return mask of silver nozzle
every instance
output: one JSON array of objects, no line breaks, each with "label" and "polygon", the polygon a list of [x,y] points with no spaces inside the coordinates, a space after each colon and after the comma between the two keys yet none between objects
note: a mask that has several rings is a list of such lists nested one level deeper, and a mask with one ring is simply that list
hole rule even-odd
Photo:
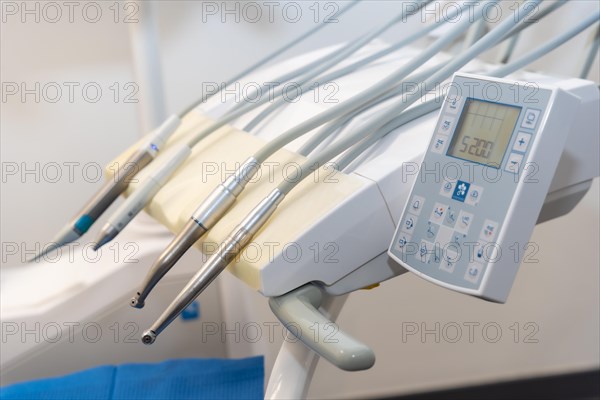
[{"label": "silver nozzle", "polygon": [[96,244],[94,245],[93,250],[96,251],[101,247],[115,238],[119,234],[119,230],[110,224],[106,224],[101,230],[96,240]]},{"label": "silver nozzle", "polygon": [[148,331],[158,335],[187,307],[202,293],[205,289],[230,263],[247,245],[276,209],[278,205],[284,198],[284,194],[277,189],[275,189],[234,229],[233,233],[225,239],[218,252],[213,255],[209,259],[193,277]]},{"label": "silver nozzle", "polygon": [[141,293],[137,292],[136,296],[132,297],[132,298],[130,301],[130,305],[135,308],[143,308],[145,304],[145,302],[139,298],[140,294]]},{"label": "silver nozzle", "polygon": [[148,330],[144,332],[142,337],[142,341],[145,345],[149,345],[154,343],[156,339],[157,336],[156,333],[151,330]]},{"label": "silver nozzle", "polygon": [[50,243],[45,249],[27,262],[30,263],[35,262],[39,260],[47,254],[54,250],[59,248],[78,239],[81,235],[77,230],[77,229],[70,224],[62,229],[59,233]]},{"label": "silver nozzle", "polygon": [[191,218],[183,229],[170,243],[153,264],[143,281],[140,289],[130,301],[130,305],[135,308],[143,308],[145,304],[145,300],[152,290],[165,274],[169,271],[191,246],[203,236],[207,229]]},{"label": "silver nozzle", "polygon": [[[239,246],[237,241],[230,236],[225,242],[222,250],[212,256],[193,277],[148,331],[145,332],[142,341],[146,340],[147,333],[151,332],[158,336],[181,312],[199,296],[202,292],[226,267],[229,263],[241,250],[241,246]],[[241,234],[235,235],[238,238],[246,236],[246,232],[244,230]]]},{"label": "silver nozzle", "polygon": [[194,212],[190,220],[183,229],[162,253],[150,269],[139,291],[130,301],[130,306],[143,309],[146,298],[154,287],[196,241],[197,241],[222,218],[233,204],[248,182],[257,171],[260,165],[256,159],[250,157],[229,177],[212,191],[211,193]]},{"label": "silver nozzle", "polygon": [[113,179],[105,183],[103,187],[97,192],[93,198],[89,200],[80,212],[78,213],[73,222],[63,229],[53,241],[53,245],[48,247],[43,251],[28,262],[33,262],[38,260],[49,252],[65,245],[77,239],[87,232],[92,225],[114,201],[117,197],[127,189],[130,181],[136,174],[153,160],[153,155],[147,151],[137,151],[121,166]]}]

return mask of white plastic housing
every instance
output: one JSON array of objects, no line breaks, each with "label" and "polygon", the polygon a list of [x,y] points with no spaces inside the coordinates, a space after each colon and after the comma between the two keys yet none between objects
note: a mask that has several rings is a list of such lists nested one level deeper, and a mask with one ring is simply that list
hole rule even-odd
[{"label": "white plastic housing", "polygon": [[164,121],[160,126],[150,133],[147,137],[143,139],[139,150],[148,150],[154,157],[159,152],[172,134],[174,133],[181,123],[181,119],[176,115],[172,115]]},{"label": "white plastic housing", "polygon": [[[387,253],[401,265],[420,276],[441,286],[497,302],[505,302],[521,262],[521,257],[509,255],[515,244],[520,247],[528,243],[560,159],[573,120],[580,105],[580,99],[558,88],[538,86],[535,91],[529,90],[526,83],[466,74],[456,74],[449,96],[472,98],[477,108],[468,110],[459,100],[456,105],[444,104],[439,117],[440,121],[408,198],[419,203],[418,211],[414,211],[410,202],[404,208],[403,219]],[[448,141],[455,141],[464,130],[458,124],[468,111],[473,118],[473,124],[465,134],[473,136],[487,123],[508,123],[506,148],[502,150],[499,168],[489,176],[491,167],[483,168],[478,178],[476,170],[482,157],[469,160],[471,150],[458,153],[444,152]],[[457,189],[446,196],[441,190],[448,178],[443,172],[447,166],[455,167],[460,174],[457,178]],[[502,94],[494,101],[489,101],[482,89],[496,84]],[[517,119],[512,122],[500,119],[508,107],[517,112]],[[436,217],[435,212],[439,209],[442,216],[455,212],[454,223]],[[510,161],[520,158],[517,174],[508,171]],[[475,190],[484,194],[477,196],[477,203],[469,203],[468,194]],[[493,251],[486,255],[472,256],[478,246]],[[529,139],[524,149],[518,148],[516,140],[522,136]],[[439,134],[443,128],[443,121],[450,123],[449,136]],[[534,116],[537,111],[536,123],[527,124],[526,116]],[[461,214],[467,219],[467,231],[462,231]],[[399,246],[398,242],[407,238],[412,243]],[[491,226],[489,236],[482,236],[487,226]],[[409,221],[411,225],[407,229],[404,221]],[[444,143],[438,151],[440,140]],[[490,116],[484,116],[488,108]],[[456,148],[460,149],[460,139]],[[464,187],[462,194],[458,189]]]}]

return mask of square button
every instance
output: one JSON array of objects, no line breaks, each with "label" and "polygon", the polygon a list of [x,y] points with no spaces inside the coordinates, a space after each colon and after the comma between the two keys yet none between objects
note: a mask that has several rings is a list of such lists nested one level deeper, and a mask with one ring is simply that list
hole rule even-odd
[{"label": "square button", "polygon": [[458,221],[456,225],[455,230],[458,232],[466,235],[468,233],[469,229],[472,224],[474,216],[470,213],[461,210],[458,216]]},{"label": "square button", "polygon": [[474,206],[479,203],[480,200],[483,192],[483,188],[479,186],[473,185],[471,185],[467,196],[465,199],[465,204],[466,204]]},{"label": "square button", "polygon": [[461,97],[460,97],[456,95],[451,95],[449,94],[446,98],[446,112],[449,114],[457,114],[458,112],[459,107],[461,103]]},{"label": "square button", "polygon": [[433,224],[430,222],[429,222],[426,230],[425,237],[429,240],[433,241],[437,235],[439,229],[439,225]]},{"label": "square button", "polygon": [[434,247],[434,252],[431,259],[432,260],[434,264],[440,264],[441,260],[441,250],[439,247],[435,247],[435,244]]},{"label": "square button", "polygon": [[534,130],[537,126],[541,114],[541,110],[533,109],[528,109],[525,111],[525,115],[522,123],[521,126],[523,128]]},{"label": "square button", "polygon": [[443,154],[448,140],[449,140],[447,136],[437,135],[436,135],[432,143],[431,151],[438,154]]},{"label": "square button", "polygon": [[519,132],[513,146],[513,150],[519,152],[525,153],[527,150],[531,140],[532,136],[530,133],[523,132]]},{"label": "square button", "polygon": [[404,251],[406,247],[410,242],[412,238],[412,236],[403,232],[402,231],[399,235],[397,243],[397,247],[400,251]]},{"label": "square button", "polygon": [[440,269],[445,271],[451,273],[453,272],[455,267],[459,260],[459,256],[457,252],[449,248],[444,250],[444,255],[442,260],[440,264]]},{"label": "square button", "polygon": [[497,252],[498,246],[494,243],[477,242],[479,243],[473,248],[473,253],[471,259],[469,259],[469,262],[475,262],[479,263],[484,264],[497,261]]},{"label": "square button", "polygon": [[452,194],[453,194],[456,183],[455,181],[444,180],[441,187],[440,191],[440,195],[445,196],[443,197],[451,198]]},{"label": "square button", "polygon": [[505,168],[506,171],[516,174],[518,174],[523,160],[523,156],[522,154],[514,153],[514,152],[510,154],[510,155]]},{"label": "square button", "polygon": [[447,227],[443,226],[441,226],[436,237],[435,243],[441,247],[445,247],[450,243],[452,242],[453,236],[453,230]]},{"label": "square button", "polygon": [[449,243],[444,247],[444,250],[449,250],[455,253],[457,253],[457,262],[463,257],[462,254],[463,251],[461,245],[453,241]]},{"label": "square button", "polygon": [[420,261],[424,263],[428,263],[431,256],[435,254],[435,247],[433,243],[422,240],[419,247],[419,252],[418,256],[417,256]]},{"label": "square button", "polygon": [[402,223],[402,227],[401,231],[412,235],[414,231],[418,218],[415,216],[409,213],[407,213]]},{"label": "square button", "polygon": [[451,244],[452,246],[461,247],[463,246],[467,239],[467,236],[463,234],[456,232],[454,232],[451,239]]},{"label": "square button", "polygon": [[465,280],[472,283],[477,284],[479,281],[483,272],[483,266],[480,264],[476,263],[472,263],[467,266],[467,268],[464,277]]},{"label": "square button", "polygon": [[486,264],[489,259],[487,255],[486,248],[487,247],[485,247],[487,243],[483,242],[478,242],[476,243],[478,244],[473,247],[473,252],[470,259],[467,261],[472,262],[476,262],[482,264]]},{"label": "square button", "polygon": [[435,203],[433,210],[430,217],[430,221],[437,224],[441,224],[443,222],[446,211],[448,207],[447,205],[439,203]]},{"label": "square button", "polygon": [[494,221],[487,219],[484,222],[482,229],[480,233],[480,238],[485,241],[487,242],[491,242],[496,236],[498,228],[498,223]]},{"label": "square button", "polygon": [[460,181],[457,181],[456,186],[452,195],[452,199],[457,201],[464,202],[470,187],[470,183],[462,181],[458,180]]},{"label": "square button", "polygon": [[413,197],[410,204],[409,203],[408,211],[412,213],[417,216],[419,216],[423,207],[425,203],[425,198],[420,196],[413,196]]},{"label": "square button", "polygon": [[446,214],[444,221],[444,225],[449,226],[447,227],[453,228],[458,218],[458,211],[454,210],[450,207],[449,207]]},{"label": "square button", "polygon": [[456,118],[454,117],[449,116],[445,116],[441,118],[440,125],[437,133],[441,135],[445,135],[447,136],[451,134],[452,132]]}]

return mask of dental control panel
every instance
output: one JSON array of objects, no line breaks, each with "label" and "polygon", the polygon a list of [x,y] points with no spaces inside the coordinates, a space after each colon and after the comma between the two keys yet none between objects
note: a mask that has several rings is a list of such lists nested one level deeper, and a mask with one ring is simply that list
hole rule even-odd
[{"label": "dental control panel", "polygon": [[437,124],[388,252],[390,256],[404,267],[426,279],[445,287],[493,301],[505,302],[522,258],[536,248],[529,240],[563,150],[572,120],[580,100],[559,88],[544,88],[534,84],[457,73],[450,87]]}]

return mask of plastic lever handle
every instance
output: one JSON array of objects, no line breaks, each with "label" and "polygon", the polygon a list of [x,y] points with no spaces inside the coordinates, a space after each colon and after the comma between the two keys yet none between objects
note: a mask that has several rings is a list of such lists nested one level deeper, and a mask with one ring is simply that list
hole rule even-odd
[{"label": "plastic lever handle", "polygon": [[281,296],[269,298],[269,304],[272,311],[290,332],[312,350],[342,370],[353,371],[366,370],[373,366],[375,361],[375,354],[370,348],[337,328],[335,324],[324,316],[318,309],[322,304],[324,295],[321,289],[314,285],[308,284]]}]

